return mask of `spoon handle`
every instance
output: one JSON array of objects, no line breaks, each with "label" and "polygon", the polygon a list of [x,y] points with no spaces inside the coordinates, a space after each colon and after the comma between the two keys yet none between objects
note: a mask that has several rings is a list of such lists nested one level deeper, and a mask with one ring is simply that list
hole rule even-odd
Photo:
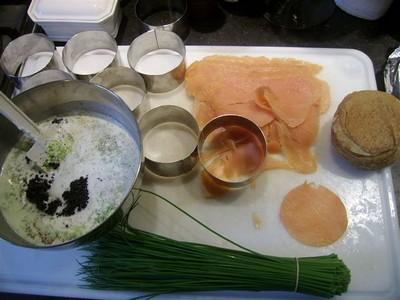
[{"label": "spoon handle", "polygon": [[0,114],[4,115],[7,119],[13,123],[18,129],[28,134],[38,143],[45,146],[45,140],[42,135],[37,125],[17,106],[2,92],[0,90]]}]

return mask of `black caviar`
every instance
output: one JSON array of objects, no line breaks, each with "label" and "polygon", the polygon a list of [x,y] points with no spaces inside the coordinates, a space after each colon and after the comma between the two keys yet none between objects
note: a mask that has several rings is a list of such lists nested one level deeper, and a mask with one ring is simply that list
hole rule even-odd
[{"label": "black caviar", "polygon": [[51,123],[54,124],[60,124],[63,120],[63,118],[54,118]]},{"label": "black caviar", "polygon": [[[48,174],[42,173],[36,175],[28,181],[26,191],[26,196],[28,200],[35,205],[37,209],[49,215],[66,216],[70,216],[83,209],[87,206],[89,198],[88,185],[88,177],[81,177],[71,182],[68,190],[63,192],[62,197],[63,201],[59,199],[50,200],[48,192],[54,179],[54,175],[49,176]],[[58,207],[63,207],[62,212],[57,213]]]},{"label": "black caviar", "polygon": [[52,181],[39,175],[36,175],[36,176],[29,180],[28,184],[27,185],[26,196],[28,200],[32,203],[36,205],[37,209],[41,211],[46,211],[49,198],[48,190],[50,189]]},{"label": "black caviar", "polygon": [[59,162],[50,162],[46,164],[47,167],[51,169],[55,170],[59,168],[60,164]]},{"label": "black caviar", "polygon": [[49,215],[54,215],[59,207],[62,205],[62,201],[59,199],[55,199],[47,204],[47,208],[44,212]]},{"label": "black caviar", "polygon": [[61,213],[57,215],[64,216],[69,216],[73,215],[76,211],[80,211],[86,207],[88,203],[89,196],[88,189],[88,176],[84,177],[80,177],[79,179],[75,180],[70,183],[70,190],[63,193],[62,196],[65,202],[65,206]]}]

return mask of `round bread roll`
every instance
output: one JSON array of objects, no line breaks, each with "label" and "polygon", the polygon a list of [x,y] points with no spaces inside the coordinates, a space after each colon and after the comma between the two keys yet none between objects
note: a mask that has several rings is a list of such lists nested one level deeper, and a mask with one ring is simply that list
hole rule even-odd
[{"label": "round bread roll", "polygon": [[379,169],[390,165],[400,157],[400,101],[391,94],[379,91],[366,91],[354,92],[346,96],[338,107],[333,119],[331,131],[331,138],[333,146],[340,155],[353,164],[364,169]]}]

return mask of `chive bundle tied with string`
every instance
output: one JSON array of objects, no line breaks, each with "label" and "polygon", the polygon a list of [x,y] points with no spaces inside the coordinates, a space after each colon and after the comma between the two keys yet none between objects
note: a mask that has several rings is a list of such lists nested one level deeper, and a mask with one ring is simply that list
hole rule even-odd
[{"label": "chive bundle tied with string", "polygon": [[[152,297],[156,295],[179,292],[192,292],[226,290],[259,291],[290,291],[314,295],[329,298],[347,291],[350,280],[350,271],[342,261],[334,254],[315,257],[301,257],[297,258],[277,257],[260,254],[242,247],[246,251],[229,249],[196,243],[179,241],[130,227],[123,223],[95,242],[83,247],[88,253],[81,265],[80,274],[85,283],[85,287],[98,289],[121,290],[134,290],[150,293],[137,299]],[[170,201],[160,197],[169,203],[173,205]],[[223,237],[226,241],[233,242]]]}]

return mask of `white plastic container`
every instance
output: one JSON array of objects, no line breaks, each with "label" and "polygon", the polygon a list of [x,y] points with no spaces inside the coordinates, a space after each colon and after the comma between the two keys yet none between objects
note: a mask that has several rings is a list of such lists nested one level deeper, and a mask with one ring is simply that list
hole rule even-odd
[{"label": "white plastic container", "polygon": [[58,41],[66,41],[75,34],[82,31],[95,30],[100,30],[105,31],[116,38],[121,20],[121,12],[118,0],[71,0],[67,1],[63,0],[32,0],[28,10],[28,14],[32,20],[34,22],[41,26],[51,40]]},{"label": "white plastic container", "polygon": [[363,19],[370,20],[376,20],[382,17],[386,12],[390,6],[393,0],[335,0],[336,5],[344,11],[352,15]]}]

